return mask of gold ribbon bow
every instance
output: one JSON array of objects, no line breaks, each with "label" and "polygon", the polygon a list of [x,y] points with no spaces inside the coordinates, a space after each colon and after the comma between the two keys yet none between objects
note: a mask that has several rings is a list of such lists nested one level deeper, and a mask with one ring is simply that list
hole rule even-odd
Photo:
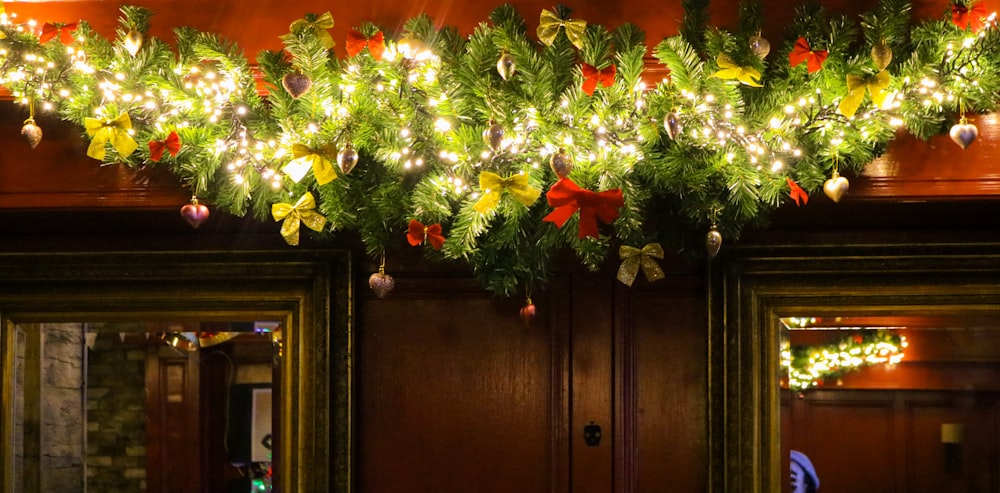
[{"label": "gold ribbon bow", "polygon": [[659,243],[648,243],[641,249],[624,245],[620,246],[619,252],[622,262],[617,274],[617,279],[631,288],[641,266],[641,268],[649,283],[663,278],[664,274],[657,262],[653,258],[662,259],[664,256],[664,251]]},{"label": "gold ribbon bow", "polygon": [[891,80],[889,73],[884,70],[872,75],[863,75],[865,76],[851,74],[847,75],[847,81],[848,93],[840,103],[838,108],[841,114],[847,117],[853,116],[856,112],[863,100],[866,92],[870,93],[872,102],[877,106],[881,107],[887,95],[886,90],[887,90]]},{"label": "gold ribbon bow", "polygon": [[329,49],[334,47],[336,43],[327,30],[334,27],[334,20],[331,13],[327,11],[315,20],[311,22],[306,18],[299,19],[294,21],[290,24],[289,31],[294,34],[298,29],[311,29],[316,37],[321,41],[325,48]]},{"label": "gold ribbon bow", "polygon": [[727,54],[721,53],[717,56],[716,62],[721,69],[710,76],[725,79],[735,79],[744,84],[753,87],[764,87],[759,82],[761,75],[759,71],[752,67],[748,66],[739,66]]},{"label": "gold ribbon bow", "polygon": [[538,38],[545,44],[550,46],[554,41],[559,31],[560,27],[564,27],[565,33],[570,42],[579,49],[582,49],[583,41],[583,37],[587,25],[586,21],[575,19],[563,19],[553,12],[547,9],[543,9],[540,16],[540,21],[537,31]]},{"label": "gold ribbon bow", "polygon": [[322,231],[326,222],[326,218],[313,210],[316,205],[315,200],[311,192],[306,192],[295,204],[281,203],[272,204],[271,212],[275,221],[283,221],[280,231],[281,235],[289,245],[295,246],[299,244],[300,223],[304,223],[308,227],[317,232]]},{"label": "gold ribbon bow", "polygon": [[484,194],[474,206],[475,211],[484,214],[493,209],[499,204],[501,193],[505,190],[517,200],[526,206],[530,206],[539,198],[541,191],[530,186],[526,174],[516,174],[504,179],[497,174],[487,171],[480,173],[480,187]]},{"label": "gold ribbon bow", "polygon": [[110,142],[122,157],[126,157],[136,150],[138,145],[129,134],[131,127],[130,117],[126,111],[114,119],[106,120],[86,117],[84,122],[84,126],[88,134],[92,139],[87,151],[87,156],[103,161],[106,153],[105,143]]},{"label": "gold ribbon bow", "polygon": [[314,150],[302,144],[293,144],[292,149],[293,158],[282,170],[297,183],[304,177],[308,170],[312,169],[318,184],[323,185],[332,181],[338,177],[330,157],[334,155],[336,151],[334,144],[330,143],[320,148]]}]

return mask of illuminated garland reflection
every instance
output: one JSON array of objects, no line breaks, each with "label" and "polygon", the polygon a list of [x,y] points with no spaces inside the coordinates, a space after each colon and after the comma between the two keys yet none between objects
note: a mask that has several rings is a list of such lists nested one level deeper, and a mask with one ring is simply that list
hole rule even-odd
[{"label": "illuminated garland reflection", "polygon": [[793,390],[803,390],[813,387],[823,386],[826,382],[867,366],[882,364],[897,364],[905,357],[904,350],[907,346],[906,338],[893,331],[887,330],[860,330],[842,338],[837,342],[825,345],[814,345],[792,346],[787,340],[782,343],[781,354],[782,368],[787,371],[788,387]]}]

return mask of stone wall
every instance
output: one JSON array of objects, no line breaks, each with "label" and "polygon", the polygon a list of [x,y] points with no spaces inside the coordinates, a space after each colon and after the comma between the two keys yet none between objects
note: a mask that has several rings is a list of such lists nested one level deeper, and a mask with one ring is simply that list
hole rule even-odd
[{"label": "stone wall", "polygon": [[42,324],[41,398],[40,413],[42,430],[41,435],[41,479],[42,491],[66,493],[83,492],[84,456],[83,452],[85,412],[83,407],[84,367],[83,355],[84,351],[82,325],[78,323],[49,324]]},{"label": "stone wall", "polygon": [[143,344],[123,341],[119,334],[105,326],[97,335],[92,349],[88,351],[87,428],[87,491],[106,493],[133,493],[146,491],[145,377],[146,350]]},{"label": "stone wall", "polygon": [[14,475],[12,484],[14,491],[28,490],[46,492],[83,493],[85,411],[83,403],[84,371],[84,359],[82,325],[78,323],[50,324],[18,324],[15,329],[14,396],[13,459]]}]

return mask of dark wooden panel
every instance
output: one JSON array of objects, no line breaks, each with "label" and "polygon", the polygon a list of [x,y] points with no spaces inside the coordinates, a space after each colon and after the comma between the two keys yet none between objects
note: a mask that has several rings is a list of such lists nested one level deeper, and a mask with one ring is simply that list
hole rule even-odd
[{"label": "dark wooden panel", "polygon": [[1000,195],[1000,117],[995,113],[972,117],[969,122],[976,124],[980,137],[967,149],[963,150],[946,135],[939,135],[927,141],[923,141],[901,131],[892,143],[887,154],[866,166],[862,176],[852,184],[850,197],[904,200],[924,199],[930,197],[969,198]]},{"label": "dark wooden panel", "polygon": [[566,408],[567,300],[562,294],[537,295],[538,317],[527,327],[518,317],[519,303],[498,301],[463,278],[421,279],[396,277],[396,290],[384,299],[374,298],[365,287],[358,319],[356,374],[359,416],[357,434],[357,489],[358,493],[396,491],[436,493],[444,491],[474,491],[478,493],[506,493],[512,491],[567,492]]},{"label": "dark wooden panel", "polygon": [[[611,283],[603,276],[585,275],[574,278],[572,289],[571,319],[572,327],[571,345],[572,361],[570,432],[572,485],[573,493],[601,493],[613,491],[613,446],[617,438],[628,439],[613,436],[615,419],[612,411],[614,365],[612,348],[614,347],[615,327],[610,301],[614,298]],[[600,426],[603,437],[597,446],[590,446],[584,442],[584,428],[592,423]]]},{"label": "dark wooden panel", "polygon": [[[903,390],[860,391],[844,390],[818,390],[796,395],[786,392],[782,407],[783,423],[791,431],[783,435],[784,447],[803,451],[810,457],[820,478],[822,491],[874,491],[890,493],[995,492],[1000,490],[997,411],[1000,405],[1000,395],[996,392],[970,392]],[[961,425],[961,443],[954,445],[943,444],[943,424]]]},{"label": "dark wooden panel", "polygon": [[0,157],[0,209],[88,207],[118,207],[141,208],[169,207],[178,209],[190,200],[190,192],[183,189],[178,180],[164,170],[154,169],[135,170],[122,165],[101,166],[101,163],[86,156],[86,143],[82,139],[82,128],[47,115],[36,118],[45,133],[42,143],[33,151],[20,137],[20,129],[26,116],[24,107],[8,102],[0,102],[0,142],[4,150]]},{"label": "dark wooden panel", "polygon": [[633,289],[630,303],[628,307],[636,340],[636,402],[638,413],[635,441],[637,445],[637,493],[653,493],[671,491],[697,492],[707,490],[707,407],[706,403],[707,353],[705,331],[707,310],[702,292],[702,279],[693,275],[669,276],[646,289]]},{"label": "dark wooden panel", "polygon": [[887,492],[901,492],[895,476],[898,441],[894,440],[893,401],[884,396],[867,394],[862,397],[798,401],[809,404],[804,414],[804,420],[793,419],[797,443],[791,446],[809,456],[816,469],[823,491],[838,492],[870,491]]},{"label": "dark wooden panel", "polygon": [[[996,425],[992,414],[995,397],[985,396],[978,402],[965,395],[956,399],[925,403],[919,402],[910,403],[906,406],[907,434],[905,443],[907,452],[906,491],[944,493],[995,492],[999,486],[997,482]],[[946,424],[962,426],[961,444],[942,444],[942,426]]]}]

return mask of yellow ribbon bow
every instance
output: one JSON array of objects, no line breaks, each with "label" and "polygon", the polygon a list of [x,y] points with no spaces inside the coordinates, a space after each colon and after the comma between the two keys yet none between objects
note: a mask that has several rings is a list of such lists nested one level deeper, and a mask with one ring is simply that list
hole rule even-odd
[{"label": "yellow ribbon bow", "polygon": [[334,27],[334,20],[331,13],[327,11],[315,20],[311,22],[304,18],[293,21],[290,25],[289,30],[293,34],[299,29],[311,29],[316,37],[321,41],[325,48],[329,49],[334,47],[336,43],[327,30]]},{"label": "yellow ribbon bow", "polygon": [[735,79],[744,84],[753,87],[764,87],[759,82],[761,75],[759,71],[752,67],[748,66],[739,66],[727,54],[721,53],[717,56],[716,62],[721,69],[710,76],[725,79]]},{"label": "yellow ribbon bow", "polygon": [[338,177],[330,157],[335,154],[335,146],[331,143],[320,148],[313,149],[301,144],[293,144],[292,149],[293,159],[282,170],[297,183],[304,177],[308,170],[312,169],[318,184],[323,185],[332,181]]},{"label": "yellow ribbon bow", "polygon": [[631,287],[637,276],[640,266],[649,283],[663,278],[664,274],[660,267],[654,259],[662,259],[664,256],[664,251],[659,243],[648,243],[641,250],[634,247],[623,245],[619,247],[619,255],[623,259],[617,274],[617,279],[626,285]]},{"label": "yellow ribbon bow", "polygon": [[853,116],[856,112],[863,100],[866,92],[870,93],[872,101],[875,105],[881,107],[887,95],[886,90],[887,90],[891,80],[889,73],[884,70],[872,75],[867,75],[863,76],[851,74],[847,75],[847,81],[848,93],[840,103],[838,108],[841,114],[847,117]]},{"label": "yellow ribbon bow", "polygon": [[110,142],[122,157],[126,157],[136,150],[138,145],[129,134],[131,127],[131,121],[128,112],[124,112],[114,119],[108,120],[87,117],[84,122],[84,126],[88,134],[92,139],[87,151],[87,156],[103,161],[106,153],[105,143]]},{"label": "yellow ribbon bow", "polygon": [[526,206],[530,206],[539,198],[541,191],[530,186],[526,174],[516,174],[506,178],[502,178],[498,175],[489,171],[485,171],[480,174],[480,187],[484,194],[474,206],[475,211],[483,214],[495,208],[499,203],[502,191],[506,190],[517,200]]},{"label": "yellow ribbon bow", "polygon": [[306,192],[295,204],[281,203],[272,204],[271,212],[275,221],[283,221],[280,231],[281,235],[289,245],[295,246],[299,244],[300,223],[304,223],[308,227],[317,232],[322,231],[326,222],[326,218],[313,210],[316,205],[315,200],[311,192]]},{"label": "yellow ribbon bow", "polygon": [[537,36],[543,43],[550,46],[554,41],[559,31],[560,26],[564,28],[567,37],[572,44],[579,49],[582,49],[583,41],[583,37],[587,25],[586,21],[575,19],[563,19],[553,12],[547,9],[543,9],[540,16],[540,23],[537,29]]}]

